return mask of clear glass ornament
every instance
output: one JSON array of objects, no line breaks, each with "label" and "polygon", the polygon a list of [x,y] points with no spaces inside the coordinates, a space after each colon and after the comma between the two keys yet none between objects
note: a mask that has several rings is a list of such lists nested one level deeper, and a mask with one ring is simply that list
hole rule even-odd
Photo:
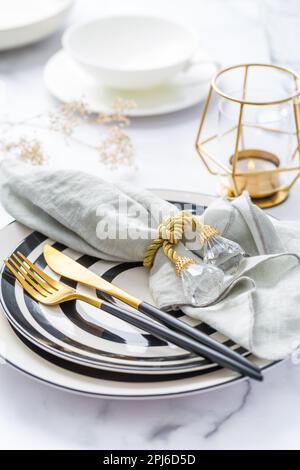
[{"label": "clear glass ornament", "polygon": [[182,282],[184,294],[187,304],[191,304],[194,306],[201,306],[213,302],[220,294],[223,286],[224,274],[222,270],[212,265],[198,264],[193,263],[185,266],[182,270],[180,274]]},{"label": "clear glass ornament", "polygon": [[204,247],[204,255],[203,259],[205,263],[216,266],[224,272],[228,274],[233,274],[239,269],[239,265],[245,254],[245,252],[239,244],[235,242],[218,235],[217,235],[210,238],[205,242]]}]

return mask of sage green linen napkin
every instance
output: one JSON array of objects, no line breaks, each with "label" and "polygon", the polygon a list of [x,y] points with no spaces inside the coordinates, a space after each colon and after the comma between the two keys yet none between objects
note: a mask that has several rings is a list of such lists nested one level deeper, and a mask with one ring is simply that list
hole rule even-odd
[{"label": "sage green linen napkin", "polygon": [[[300,321],[299,298],[300,274],[299,258],[300,252],[300,222],[281,222],[270,218],[262,211],[251,203],[248,195],[244,194],[233,202],[220,198],[207,209],[201,220],[218,228],[223,236],[239,243],[249,256],[242,261],[238,272],[233,276],[226,276],[222,292],[210,305],[199,307],[186,306],[180,279],[176,277],[174,267],[161,250],[157,253],[149,278],[149,284],[155,303],[161,308],[168,310],[181,308],[191,318],[200,319],[259,356],[268,359],[280,359],[292,352],[300,344]],[[76,171],[51,169],[46,167],[36,168],[15,161],[5,160],[0,167],[0,183],[1,199],[5,209],[20,222],[80,252],[112,261],[142,261],[150,237],[155,237],[161,217],[176,212],[177,208],[146,191],[131,187],[126,184],[111,184],[95,176]],[[103,232],[116,226],[116,219],[125,237],[103,238]],[[201,263],[201,250],[193,253],[181,244],[175,249],[181,254],[192,257]],[[129,230],[132,238],[126,237]]]},{"label": "sage green linen napkin", "polygon": [[[262,358],[276,360],[285,357],[298,347],[300,340],[300,257],[300,221],[281,221],[268,217],[265,212],[253,205],[247,193],[231,202],[225,199],[219,199],[209,207],[202,218],[202,222],[215,225],[223,236],[239,243],[249,256],[243,260],[237,273],[226,280],[223,292],[212,304],[204,307],[181,306],[182,311],[187,315],[205,322]],[[162,308],[179,307],[174,301],[180,289],[179,280],[174,283],[171,263],[165,261],[161,252],[157,257],[150,280],[150,287],[156,303]]]}]

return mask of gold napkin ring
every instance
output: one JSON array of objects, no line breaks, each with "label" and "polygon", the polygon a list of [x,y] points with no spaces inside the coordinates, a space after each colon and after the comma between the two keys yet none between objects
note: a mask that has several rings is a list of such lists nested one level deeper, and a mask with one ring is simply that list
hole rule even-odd
[{"label": "gold napkin ring", "polygon": [[183,270],[190,264],[195,264],[194,260],[190,258],[178,255],[173,246],[177,244],[183,239],[185,228],[189,225],[191,226],[199,232],[202,245],[207,243],[211,238],[219,234],[217,229],[209,225],[205,225],[200,223],[196,216],[195,216],[188,211],[180,211],[173,216],[168,216],[164,218],[158,228],[158,237],[150,243],[145,253],[143,263],[146,268],[151,268],[153,264],[155,256],[159,248],[163,248],[165,255],[175,264],[177,276],[180,276]]}]

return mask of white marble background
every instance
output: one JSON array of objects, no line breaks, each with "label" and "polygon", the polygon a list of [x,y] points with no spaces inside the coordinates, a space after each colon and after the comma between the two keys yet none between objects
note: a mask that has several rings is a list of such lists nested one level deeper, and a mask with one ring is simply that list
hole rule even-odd
[{"label": "white marble background", "polygon": [[[300,367],[288,360],[266,373],[264,383],[260,384],[245,382],[218,390],[183,398],[148,401],[113,401],[82,397],[54,389],[33,381],[5,365],[0,367],[0,449],[12,448],[129,449],[227,449],[300,448]],[[259,1],[246,0],[97,0],[78,0],[68,23],[102,14],[126,12],[163,14],[183,20],[197,28],[205,49],[225,64],[269,59],[262,25],[259,19]],[[211,194],[215,194],[215,180],[207,174],[195,155],[193,143],[202,105],[171,115],[133,120],[130,132],[136,146],[139,170],[130,178],[141,186],[192,190]],[[7,97],[3,107],[13,115],[29,115],[49,108],[53,103],[43,84],[43,67],[48,58],[59,49],[62,31],[41,43],[18,50],[0,53],[0,78],[6,82]],[[280,207],[272,209],[272,214],[286,218],[300,218],[299,196],[300,190],[299,184],[287,202]],[[74,156],[71,166],[87,165],[79,154]],[[0,207],[0,222],[2,226],[11,219]],[[97,164],[91,160],[88,165],[97,171]],[[169,176],[168,167],[172,167],[172,180]]]}]

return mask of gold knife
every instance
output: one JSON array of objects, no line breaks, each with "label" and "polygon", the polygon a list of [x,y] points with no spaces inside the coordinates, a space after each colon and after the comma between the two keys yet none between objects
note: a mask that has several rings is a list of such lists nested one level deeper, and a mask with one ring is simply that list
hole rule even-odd
[{"label": "gold knife", "polygon": [[134,308],[150,317],[171,327],[175,330],[186,335],[224,355],[230,360],[240,364],[259,373],[261,372],[258,367],[244,357],[195,328],[180,320],[168,313],[163,311],[152,305],[128,293],[107,281],[100,276],[81,265],[76,261],[54,248],[47,243],[44,247],[43,254],[48,265],[53,271],[62,276],[94,288],[110,295],[124,302]]},{"label": "gold knife", "polygon": [[43,253],[48,266],[56,273],[68,278],[99,290],[112,296],[120,300],[137,309],[142,301],[112,284],[93,272],[83,266],[71,258],[54,248],[47,243],[44,247]]}]

